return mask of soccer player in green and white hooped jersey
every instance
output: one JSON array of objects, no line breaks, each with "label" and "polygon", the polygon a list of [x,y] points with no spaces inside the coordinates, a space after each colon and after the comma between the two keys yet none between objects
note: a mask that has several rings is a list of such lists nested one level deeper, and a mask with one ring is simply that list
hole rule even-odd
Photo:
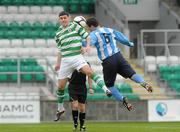
[{"label": "soccer player in green and white hooped jersey", "polygon": [[[111,96],[111,94],[110,90],[106,87],[104,82],[101,78],[100,76],[93,72],[93,71],[89,66],[83,57],[81,53],[84,52],[88,52],[90,49],[90,39],[89,35],[85,30],[85,29],[76,23],[70,21],[70,16],[68,12],[63,11],[59,13],[59,20],[61,25],[58,30],[56,34],[55,38],[57,45],[57,47],[59,51],[57,59],[57,63],[55,69],[58,70],[58,88],[57,92],[58,102],[58,108],[55,121],[58,121],[63,113],[65,112],[65,109],[63,105],[64,94],[64,90],[67,82],[70,77],[75,69],[85,74],[91,78],[99,86],[104,90],[107,95],[107,96]],[[86,39],[87,45],[85,48],[82,48],[82,38]]]}]

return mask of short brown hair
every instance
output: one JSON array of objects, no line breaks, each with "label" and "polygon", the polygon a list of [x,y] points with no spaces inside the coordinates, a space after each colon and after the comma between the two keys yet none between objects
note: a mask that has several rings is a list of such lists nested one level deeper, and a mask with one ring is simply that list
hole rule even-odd
[{"label": "short brown hair", "polygon": [[65,15],[70,16],[70,14],[69,13],[65,11],[61,11],[59,14],[59,17]]},{"label": "short brown hair", "polygon": [[97,20],[95,19],[97,18],[91,18],[87,19],[86,23],[90,28],[92,26],[97,27],[99,24]]}]

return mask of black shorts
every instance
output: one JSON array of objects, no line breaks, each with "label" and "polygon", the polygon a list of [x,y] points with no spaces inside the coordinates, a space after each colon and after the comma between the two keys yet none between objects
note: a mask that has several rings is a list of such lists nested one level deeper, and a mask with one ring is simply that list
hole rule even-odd
[{"label": "black shorts", "polygon": [[130,65],[124,58],[120,52],[117,53],[108,58],[104,60],[103,60],[102,64],[103,68],[103,74],[105,83],[107,87],[111,87],[115,85],[114,84],[116,79],[117,74],[119,74],[125,78],[130,78],[136,73]]},{"label": "black shorts", "polygon": [[86,103],[87,95],[87,90],[86,85],[81,85],[75,84],[77,85],[71,84],[69,84],[68,89],[69,95],[69,99],[71,102],[74,101],[78,101],[80,103],[85,104]]}]

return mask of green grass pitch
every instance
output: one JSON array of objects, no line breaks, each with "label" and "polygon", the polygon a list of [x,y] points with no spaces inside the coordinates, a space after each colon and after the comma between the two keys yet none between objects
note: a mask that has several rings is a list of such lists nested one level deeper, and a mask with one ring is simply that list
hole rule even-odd
[{"label": "green grass pitch", "polygon": [[[180,122],[168,122],[160,123],[152,122],[154,123],[142,122],[87,122],[86,124],[87,128],[87,132],[180,132]],[[0,124],[0,132],[72,132],[72,122],[59,122],[57,123],[50,123],[32,124]]]}]

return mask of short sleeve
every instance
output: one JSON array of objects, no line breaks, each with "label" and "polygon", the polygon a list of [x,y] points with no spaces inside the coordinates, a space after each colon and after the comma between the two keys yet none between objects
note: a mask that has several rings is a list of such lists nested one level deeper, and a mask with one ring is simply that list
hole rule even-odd
[{"label": "short sleeve", "polygon": [[76,27],[75,29],[80,36],[84,39],[86,39],[89,35],[88,31],[87,33],[85,29],[86,28],[84,28],[78,24],[76,23],[74,23]]},{"label": "short sleeve", "polygon": [[97,37],[94,32],[92,32],[90,33],[91,45],[95,45],[98,41]]}]

